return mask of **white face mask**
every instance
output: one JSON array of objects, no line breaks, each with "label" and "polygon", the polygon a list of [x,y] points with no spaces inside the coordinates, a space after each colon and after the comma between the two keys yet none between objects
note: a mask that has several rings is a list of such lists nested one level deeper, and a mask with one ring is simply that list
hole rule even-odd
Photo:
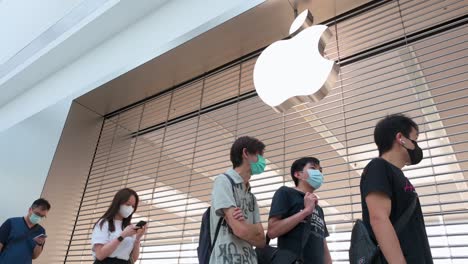
[{"label": "white face mask", "polygon": [[134,210],[132,206],[126,205],[121,205],[119,211],[119,212],[123,218],[127,218],[132,214]]}]

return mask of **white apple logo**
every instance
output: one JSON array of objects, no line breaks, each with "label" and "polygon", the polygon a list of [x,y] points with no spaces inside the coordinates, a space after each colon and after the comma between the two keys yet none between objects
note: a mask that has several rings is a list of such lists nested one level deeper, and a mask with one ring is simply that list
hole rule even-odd
[{"label": "white apple logo", "polygon": [[[259,57],[255,65],[253,76],[254,85],[259,96],[266,104],[272,107],[278,112],[284,112],[294,106],[306,102],[316,102],[324,98],[332,88],[337,78],[339,70],[339,66],[333,61],[324,58],[323,55],[325,44],[332,35],[328,28],[323,25],[316,25],[307,28],[301,31],[290,39],[277,41],[266,48]],[[305,22],[309,11],[307,9],[297,17],[292,24],[290,30],[290,35],[296,33]]]}]

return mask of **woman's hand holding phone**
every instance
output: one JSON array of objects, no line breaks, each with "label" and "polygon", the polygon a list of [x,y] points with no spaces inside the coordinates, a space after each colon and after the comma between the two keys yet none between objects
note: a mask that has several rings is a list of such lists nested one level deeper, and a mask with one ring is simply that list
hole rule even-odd
[{"label": "woman's hand holding phone", "polygon": [[138,241],[142,238],[145,233],[146,233],[148,225],[147,226],[147,222],[144,221],[140,221],[136,226],[140,228],[137,229],[136,240]]}]

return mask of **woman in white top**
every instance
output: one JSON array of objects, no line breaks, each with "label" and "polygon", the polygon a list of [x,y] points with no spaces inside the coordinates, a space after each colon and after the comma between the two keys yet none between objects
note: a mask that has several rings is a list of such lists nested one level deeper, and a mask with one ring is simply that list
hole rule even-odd
[{"label": "woman in white top", "polygon": [[137,260],[139,256],[140,246],[140,240],[145,233],[147,228],[146,223],[141,229],[131,224],[132,216],[137,209],[139,200],[137,193],[133,190],[128,188],[124,188],[116,193],[110,206],[103,216],[95,224],[91,239],[93,255],[95,258],[95,264],[129,264],[133,260]]}]

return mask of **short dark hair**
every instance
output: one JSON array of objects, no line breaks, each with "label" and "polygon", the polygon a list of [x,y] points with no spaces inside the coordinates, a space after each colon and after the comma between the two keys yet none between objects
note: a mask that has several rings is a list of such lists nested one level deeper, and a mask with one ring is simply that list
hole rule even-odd
[{"label": "short dark hair", "polygon": [[395,137],[397,133],[401,132],[404,136],[408,138],[412,128],[419,132],[418,125],[410,118],[401,113],[389,115],[384,118],[378,122],[375,128],[374,133],[374,141],[378,148],[379,156],[380,156],[387,152],[392,148]]},{"label": "short dark hair", "polygon": [[31,207],[32,209],[36,208],[40,208],[41,210],[45,210],[49,211],[51,207],[50,203],[46,200],[42,198],[39,198],[32,203]]},{"label": "short dark hair", "polygon": [[303,157],[293,162],[293,163],[291,166],[291,176],[295,184],[295,186],[298,186],[299,180],[299,179],[294,176],[295,172],[302,171],[306,165],[310,163],[314,165],[320,165],[320,161],[317,158],[313,157]]},{"label": "short dark hair", "polygon": [[236,139],[231,148],[230,154],[230,158],[234,168],[236,168],[242,165],[242,159],[243,151],[244,147],[246,149],[248,153],[253,154],[259,153],[260,155],[264,155],[263,154],[265,147],[264,143],[257,139],[249,136],[243,136]]}]

